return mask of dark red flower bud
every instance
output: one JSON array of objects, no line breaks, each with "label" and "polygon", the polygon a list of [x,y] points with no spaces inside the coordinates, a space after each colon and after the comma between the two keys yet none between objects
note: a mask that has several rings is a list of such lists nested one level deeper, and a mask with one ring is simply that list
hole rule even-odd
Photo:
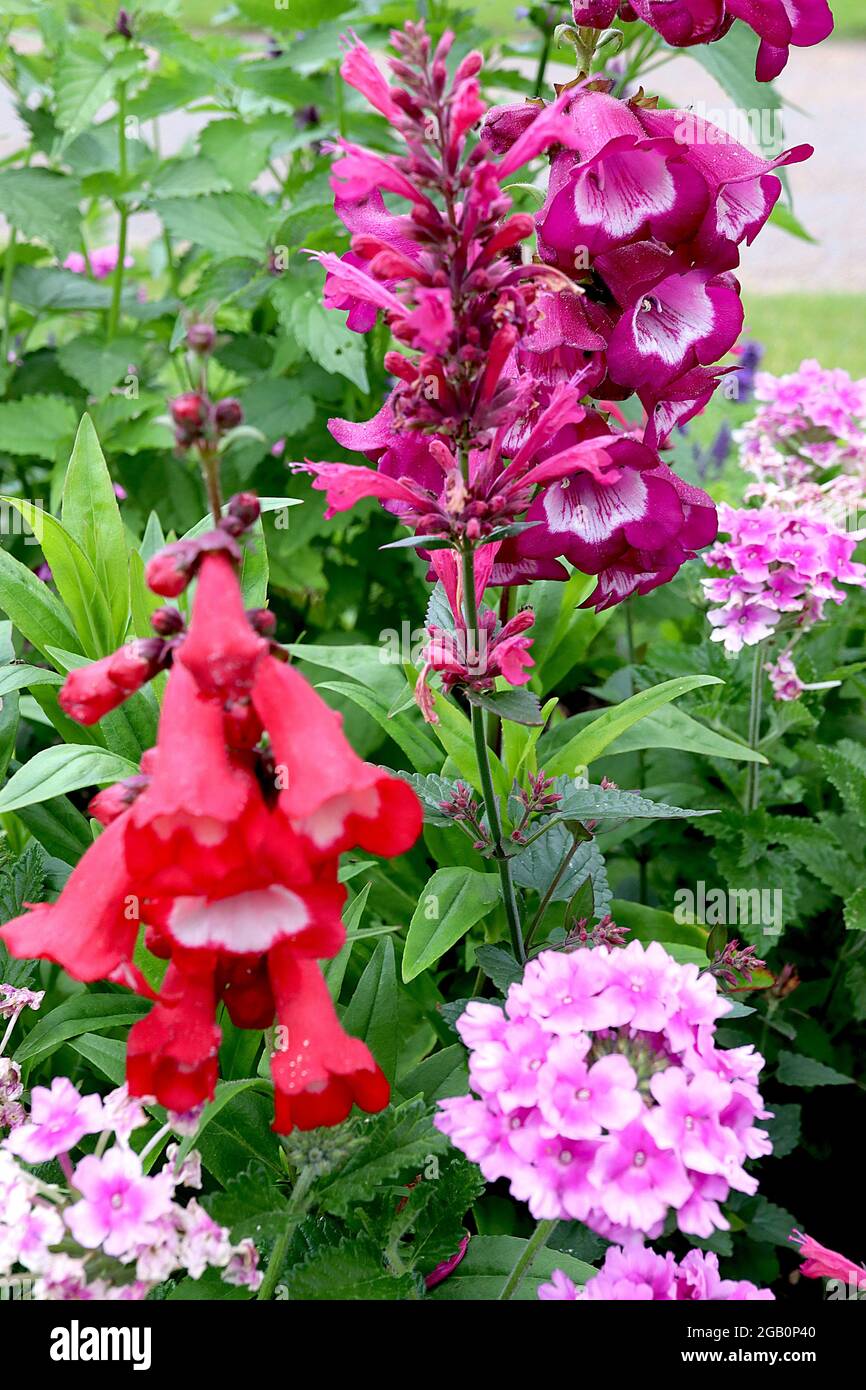
[{"label": "dark red flower bud", "polygon": [[158,637],[149,639],[137,639],[121,647],[112,657],[108,669],[110,679],[126,693],[132,693],[138,689],[161,669],[167,645]]},{"label": "dark red flower bud", "polygon": [[133,38],[132,29],[131,17],[125,9],[121,8],[118,12],[115,27],[115,32],[119,35],[127,39]]},{"label": "dark red flower bud", "polygon": [[165,547],[151,558],[146,567],[146,582],[153,592],[166,597],[177,597],[187,586],[193,576],[194,567],[199,556],[199,547],[193,541],[179,541]]},{"label": "dark red flower bud", "polygon": [[91,799],[88,808],[89,815],[106,827],[127,809],[146,788],[150,780],[147,776],[137,775],[124,780],[102,790]]},{"label": "dark red flower bud", "polygon": [[170,403],[171,414],[175,423],[188,431],[202,426],[206,418],[207,408],[206,401],[199,393],[187,392],[173,399]]},{"label": "dark red flower bud", "polygon": [[269,636],[275,631],[277,623],[276,615],[270,609],[260,608],[246,611],[246,617],[255,631],[262,636]]},{"label": "dark red flower bud", "polygon": [[260,515],[261,509],[259,500],[256,494],[249,492],[237,493],[230,498],[227,510],[230,515],[239,519],[247,526],[253,525]]},{"label": "dark red flower bud", "polygon": [[162,636],[167,637],[172,636],[183,630],[185,625],[183,617],[177,608],[166,606],[157,609],[151,615],[151,624],[156,632]]},{"label": "dark red flower bud", "polygon": [[215,405],[214,418],[218,430],[224,432],[235,428],[241,424],[243,419],[243,411],[238,400],[228,396]]},{"label": "dark red flower bud", "polygon": [[194,323],[187,330],[187,342],[192,350],[203,355],[212,352],[216,339],[216,330],[212,324],[203,321]]}]

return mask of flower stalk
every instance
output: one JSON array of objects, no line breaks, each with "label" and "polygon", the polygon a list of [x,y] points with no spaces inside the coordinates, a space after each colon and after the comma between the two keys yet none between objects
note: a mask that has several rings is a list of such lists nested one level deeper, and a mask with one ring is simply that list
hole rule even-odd
[{"label": "flower stalk", "polygon": [[506,1301],[515,1297],[525,1276],[529,1273],[541,1250],[545,1246],[558,1222],[554,1220],[542,1220],[537,1223],[535,1230],[519,1256],[498,1297],[499,1301]]}]

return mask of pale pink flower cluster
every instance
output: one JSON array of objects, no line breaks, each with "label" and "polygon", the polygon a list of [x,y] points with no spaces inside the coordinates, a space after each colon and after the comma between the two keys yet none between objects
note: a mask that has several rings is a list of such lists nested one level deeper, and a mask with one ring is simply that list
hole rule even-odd
[{"label": "pale pink flower cluster", "polygon": [[734,436],[740,445],[742,466],[756,479],[745,495],[790,510],[807,510],[832,518],[843,527],[846,517],[863,512],[866,500],[866,379],[854,381],[844,370],[825,370],[816,360],[806,360],[796,372],[779,378],[765,372],[756,374],[755,396],[761,404],[755,416]]},{"label": "pale pink flower cluster", "polygon": [[[98,280],[107,278],[113,274],[117,266],[120,251],[116,244],[92,249],[86,258],[82,252],[71,252],[63,262],[63,267],[77,274],[86,274],[88,269],[88,259],[92,276]],[[130,268],[135,264],[132,255],[126,255],[124,259],[124,268]]]},{"label": "pale pink flower cluster", "polygon": [[[143,1299],[155,1285],[176,1274],[199,1278],[207,1268],[220,1268],[224,1282],[256,1289],[261,1281],[255,1247],[249,1239],[233,1246],[228,1231],[212,1220],[196,1200],[177,1201],[177,1188],[201,1186],[200,1161],[194,1151],[180,1162],[177,1146],[168,1146],[165,1164],[156,1172],[147,1172],[145,1160],[156,1139],[139,1155],[128,1145],[131,1132],[149,1121],[139,1101],[128,1097],[125,1086],[105,1097],[82,1096],[67,1078],[57,1077],[48,1088],[34,1087],[28,1121],[17,1125],[0,1147],[0,1278],[14,1284],[16,1275],[37,1275],[32,1296],[42,1300]],[[22,1166],[58,1158],[69,1186],[48,1185]],[[88,1134],[100,1134],[96,1150],[73,1163],[69,1152]]]},{"label": "pale pink flower cluster", "polygon": [[711,606],[708,616],[714,641],[723,642],[726,650],[733,654],[777,634],[781,630],[794,631],[796,636],[823,618],[827,601],[841,604],[846,596],[838,584],[866,586],[866,566],[851,560],[858,542],[857,534],[848,534],[831,522],[816,516],[768,507],[741,510],[723,504],[719,510],[720,532],[728,538],[718,542],[703,554],[706,565],[728,572],[701,582]]},{"label": "pale pink flower cluster", "polygon": [[714,1045],[715,1022],[729,1010],[713,979],[692,964],[678,964],[660,944],[633,941],[624,949],[597,948],[570,953],[545,951],[527,965],[523,980],[510,986],[504,1010],[489,1002],[471,1001],[457,1027],[470,1052],[470,1095],[442,1100],[436,1123],[491,1182],[504,1177],[537,1219],[576,1219],[611,1239],[632,1240],[636,1231],[654,1238],[672,1210],[682,1231],[704,1238],[729,1225],[719,1206],[732,1188],[753,1195],[758,1184],[743,1164],[771,1151],[768,1135],[756,1122],[767,1117],[756,1083],[764,1059],[750,1047],[725,1051]]},{"label": "pale pink flower cluster", "polygon": [[607,1251],[601,1270],[581,1288],[561,1270],[554,1270],[551,1281],[538,1287],[538,1298],[547,1301],[758,1301],[775,1300],[770,1289],[760,1289],[748,1280],[724,1280],[720,1277],[717,1255],[693,1250],[679,1263],[670,1252],[663,1257],[640,1243],[625,1250],[612,1245]]}]

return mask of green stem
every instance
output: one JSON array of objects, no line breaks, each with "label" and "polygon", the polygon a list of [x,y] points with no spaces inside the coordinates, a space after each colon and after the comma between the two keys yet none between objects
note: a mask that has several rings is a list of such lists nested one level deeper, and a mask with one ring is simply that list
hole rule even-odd
[{"label": "green stem", "polygon": [[15,267],[16,255],[16,228],[9,226],[8,239],[4,257],[3,278],[3,307],[2,346],[0,360],[0,371],[5,371],[8,365],[12,295],[12,285]]},{"label": "green stem", "polygon": [[[115,336],[119,319],[122,295],[126,253],[128,222],[128,210],[125,201],[118,201],[116,205],[119,217],[118,244],[118,257],[113,279],[112,296],[107,325],[107,335],[110,340]],[[120,83],[117,91],[119,172],[121,180],[125,183],[128,171],[126,125],[126,87],[124,83]]]},{"label": "green stem", "polygon": [[210,448],[201,450],[201,459],[202,471],[206,488],[209,507],[215,524],[219,524],[222,514],[222,500],[220,484],[220,459],[216,451]]},{"label": "green stem", "polygon": [[540,98],[550,55],[552,36],[548,30],[544,35],[541,49],[539,55],[534,88],[534,97]]},{"label": "green stem", "polygon": [[[648,846],[639,842],[635,848],[635,855],[638,865],[639,882],[638,893],[638,902],[646,905],[648,893]],[[635,694],[635,685],[633,673],[636,649],[632,605],[631,600],[624,604],[629,665],[632,669],[630,681],[630,695]],[[641,749],[637,752],[639,789],[643,793],[646,783],[646,770],[645,751]]]},{"label": "green stem", "polygon": [[534,1232],[523,1249],[498,1297],[499,1301],[510,1300],[515,1296],[525,1275],[529,1272],[538,1255],[547,1242],[558,1222],[554,1220],[543,1220],[538,1222]]},{"label": "green stem", "polygon": [[575,836],[562,858],[548,886],[530,925],[527,935],[527,945],[531,945],[536,931],[542,922],[553,895],[569,867],[579,844],[585,841],[586,836]]},{"label": "green stem", "polygon": [[[763,662],[765,651],[765,642],[758,642],[754,650],[750,698],[748,744],[753,751],[758,751],[762,717],[763,689]],[[745,811],[751,812],[757,809],[760,803],[760,762],[749,762],[747,769],[747,777],[745,803]]]},{"label": "green stem", "polygon": [[273,1297],[289,1246],[297,1228],[306,1213],[308,1194],[314,1180],[315,1175],[312,1168],[303,1168],[299,1175],[291,1195],[286,1223],[273,1247],[267,1269],[257,1295],[258,1300],[266,1301]]},{"label": "green stem", "polygon": [[[521,963],[525,962],[526,955],[515,888],[508,854],[504,845],[499,803],[493,781],[485,727],[484,711],[478,706],[471,705],[471,723],[490,835],[502,887],[504,905],[514,954]],[[479,625],[472,550],[468,547],[462,552],[464,601],[467,643],[479,643]]]}]

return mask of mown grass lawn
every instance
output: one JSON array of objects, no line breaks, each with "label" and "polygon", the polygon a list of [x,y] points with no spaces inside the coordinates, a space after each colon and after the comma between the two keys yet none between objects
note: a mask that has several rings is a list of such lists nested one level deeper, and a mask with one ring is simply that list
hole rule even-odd
[{"label": "mown grass lawn", "polygon": [[815,357],[828,367],[843,367],[856,377],[866,377],[866,335],[863,330],[866,319],[866,296],[791,294],[748,297],[746,303],[745,336],[761,341],[766,349],[765,367],[776,374],[793,370],[804,357]]}]

